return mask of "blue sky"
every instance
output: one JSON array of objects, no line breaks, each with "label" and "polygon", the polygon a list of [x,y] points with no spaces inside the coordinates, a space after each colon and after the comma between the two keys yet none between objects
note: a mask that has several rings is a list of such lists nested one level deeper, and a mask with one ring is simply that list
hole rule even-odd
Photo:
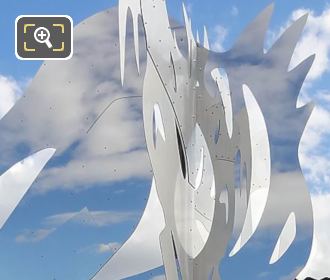
[{"label": "blue sky", "polygon": [[[135,173],[131,177],[126,174],[121,175],[122,180],[107,182],[106,178],[88,186],[77,179],[73,184],[66,182],[66,173],[60,173],[63,178],[59,184],[53,182],[56,178],[51,177],[50,187],[44,186],[48,181],[42,177],[32,187],[0,233],[0,279],[63,279],[78,280],[89,279],[96,271],[129,236],[136,225],[144,208],[152,180],[147,166],[142,170],[135,167],[144,159],[143,155],[137,154],[132,168]],[[326,258],[330,252],[330,240],[326,233],[329,228],[325,224],[330,218],[330,209],[326,206],[330,201],[329,175],[327,168],[330,164],[328,147],[330,140],[326,126],[330,124],[330,86],[328,77],[330,66],[328,57],[330,53],[330,43],[324,42],[330,33],[330,17],[325,13],[330,10],[327,1],[293,1],[277,0],[275,4],[275,9],[266,43],[266,48],[280,33],[282,28],[302,10],[311,10],[312,14],[299,48],[299,54],[295,61],[296,63],[315,51],[320,57],[302,92],[302,101],[314,100],[317,106],[317,112],[313,116],[300,150],[301,160],[315,203],[315,218],[319,223],[318,249],[314,253]],[[19,94],[19,88],[25,89],[30,80],[35,76],[42,62],[20,61],[15,57],[14,44],[14,25],[16,17],[23,14],[66,14],[72,17],[75,25],[96,13],[117,5],[116,1],[102,0],[94,1],[62,0],[49,2],[32,0],[24,1],[13,0],[5,4],[0,11],[0,62],[1,90],[14,90],[14,94]],[[264,0],[252,1],[195,1],[185,2],[192,20],[194,29],[202,32],[203,25],[207,26],[212,47],[223,50],[230,48],[246,25],[271,2]],[[79,154],[85,145],[81,144],[80,148],[66,147],[66,152],[49,164],[49,170],[57,164],[62,165],[73,155]],[[181,1],[167,0],[169,14],[182,22]],[[317,278],[319,273],[330,273],[322,259],[319,263],[313,262],[307,273],[314,273]],[[163,274],[162,268],[131,279],[150,279],[154,276]],[[139,137],[132,150],[142,153],[143,147]],[[26,153],[17,145],[14,150],[18,158]],[[1,163],[2,170],[7,163]],[[134,108],[133,103],[126,106]],[[130,134],[123,139],[129,140]],[[311,46],[311,42],[315,42],[315,46]],[[7,147],[1,147],[2,152]],[[118,172],[111,167],[114,173]]]}]

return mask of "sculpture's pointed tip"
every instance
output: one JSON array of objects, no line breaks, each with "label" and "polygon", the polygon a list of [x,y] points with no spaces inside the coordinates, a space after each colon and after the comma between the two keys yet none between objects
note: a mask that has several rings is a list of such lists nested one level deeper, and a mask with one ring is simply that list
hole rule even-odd
[{"label": "sculpture's pointed tip", "polygon": [[48,150],[51,155],[54,155],[56,153],[56,149],[54,148],[49,148]]},{"label": "sculpture's pointed tip", "polygon": [[267,6],[266,9],[267,10],[271,11],[272,12],[273,12],[275,7],[275,3],[273,2]]},{"label": "sculpture's pointed tip", "polygon": [[[187,11],[185,7],[184,3],[182,3],[183,7],[183,11],[184,19],[186,30],[188,40],[192,42],[194,46],[196,43],[196,41],[192,31],[192,24],[190,18],[188,16]],[[189,46],[189,52],[191,55],[191,50]]]},{"label": "sculpture's pointed tip", "polygon": [[291,70],[289,72],[293,74],[295,74],[295,72],[299,72],[300,76],[302,71],[306,76],[307,74],[310,70],[315,60],[316,56],[314,53],[313,55],[312,55],[305,59]]},{"label": "sculpture's pointed tip", "polygon": [[309,71],[310,69],[313,65],[315,61],[316,57],[316,54],[312,54],[314,55],[310,55],[306,60],[309,65],[308,68],[309,66]]},{"label": "sculpture's pointed tip", "polygon": [[265,17],[269,17],[269,19],[272,15],[274,11],[275,7],[275,3],[273,1],[272,3],[265,7],[257,17],[261,17],[259,16],[263,17],[263,16]]},{"label": "sculpture's pointed tip", "polygon": [[182,3],[183,9],[184,20],[186,28],[189,26],[190,29],[191,27],[191,20],[188,14],[188,12],[184,3]]},{"label": "sculpture's pointed tip", "polygon": [[199,45],[200,41],[200,38],[198,30],[197,29],[196,36],[196,41]]},{"label": "sculpture's pointed tip", "polygon": [[206,49],[210,49],[209,39],[208,38],[208,34],[206,26],[204,26],[204,46]]},{"label": "sculpture's pointed tip", "polygon": [[301,16],[301,19],[306,22],[307,22],[307,21],[309,17],[309,13],[305,13],[305,14]]},{"label": "sculpture's pointed tip", "polygon": [[300,27],[301,29],[302,30],[305,26],[307,22],[309,15],[309,13],[306,13],[304,14],[294,21],[292,25],[287,29],[294,28],[296,26]]},{"label": "sculpture's pointed tip", "polygon": [[243,32],[238,39],[233,47],[234,51],[241,54],[241,56],[259,56],[263,54],[264,50],[264,44],[266,36],[268,29],[269,23],[273,14],[274,7],[274,3],[269,4],[263,11],[256,16]]},{"label": "sculpture's pointed tip", "polygon": [[268,19],[270,19],[273,14],[275,8],[275,4],[274,2],[270,4],[259,13],[255,19],[255,21],[262,19],[265,21]]},{"label": "sculpture's pointed tip", "polygon": [[138,76],[140,73],[140,60],[139,53],[139,49],[137,49],[135,54],[136,56],[136,64]]},{"label": "sculpture's pointed tip", "polygon": [[182,1],[182,7],[185,18],[187,15],[187,10],[185,5]]},{"label": "sculpture's pointed tip", "polygon": [[316,54],[314,54],[310,56],[310,59],[314,61],[312,62],[314,62],[316,58]]},{"label": "sculpture's pointed tip", "polygon": [[293,26],[297,25],[301,27],[299,28],[303,29],[305,26],[307,22],[309,15],[309,13],[305,13],[305,14],[299,17],[292,25]]},{"label": "sculpture's pointed tip", "polygon": [[189,20],[186,8],[184,3],[182,3],[182,7],[183,11],[184,21],[186,29],[188,28]]},{"label": "sculpture's pointed tip", "polygon": [[[292,59],[294,52],[303,32],[305,26],[307,22],[308,17],[308,13],[306,13],[293,22],[281,35],[275,42],[268,51],[267,56],[271,59],[275,61],[276,60],[278,65],[284,68],[288,68]],[[313,57],[309,57],[307,63],[311,58],[313,62]]]}]

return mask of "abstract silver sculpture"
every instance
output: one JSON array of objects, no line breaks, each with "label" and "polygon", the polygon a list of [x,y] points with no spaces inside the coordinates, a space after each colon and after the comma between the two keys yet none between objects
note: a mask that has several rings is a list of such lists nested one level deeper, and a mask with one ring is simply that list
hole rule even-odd
[{"label": "abstract silver sculpture", "polygon": [[[194,38],[190,20],[184,8],[185,29],[169,20],[164,0],[120,0],[119,7],[120,74],[123,84],[128,85],[125,76],[125,57],[132,52],[125,53],[126,39],[134,41],[135,61],[139,72],[144,73],[144,58],[147,57],[143,94],[143,109],[145,134],[154,177],[146,209],[133,235],[95,276],[93,280],[122,279],[164,265],[167,279],[253,279],[263,277],[277,280],[289,275],[295,277],[306,263],[310,251],[313,229],[311,201],[299,164],[298,147],[301,136],[312,109],[310,104],[297,109],[297,96],[315,57],[310,57],[292,70],[288,70],[291,58],[307,18],[305,15],[294,23],[268,51],[264,52],[264,40],[273,5],[261,13],[228,52],[216,53],[210,50],[205,30],[203,46]],[[115,91],[109,101],[107,95],[95,98],[91,93],[98,84],[83,83],[77,78],[77,68],[86,81],[98,73],[96,55],[89,51],[95,41],[89,40],[88,47],[81,46],[71,61],[45,63],[37,75],[27,93],[1,123],[2,159],[7,157],[7,148],[11,162],[4,167],[5,172],[0,178],[0,229],[56,149],[61,155],[76,142],[95,135],[87,133],[95,126],[92,121],[104,105],[135,96],[121,96]],[[88,22],[77,28],[75,34],[77,42],[88,33]],[[116,53],[117,45],[110,35],[105,44],[110,52]],[[126,34],[127,14],[132,14],[133,33]],[[133,76],[129,85],[135,95],[140,85]],[[15,150],[20,142],[30,147],[23,155]],[[114,84],[118,84],[116,73],[103,72]],[[65,116],[66,130],[56,120],[59,114]],[[85,168],[85,158],[81,157],[74,167]],[[115,9],[101,17],[103,23],[105,17],[115,17]],[[54,133],[45,132],[45,123],[50,124]],[[109,69],[116,69],[117,61],[110,61]],[[72,109],[69,104],[79,104],[80,112]],[[142,257],[136,258],[131,251],[136,251]],[[41,99],[45,105],[35,107]],[[24,165],[17,163],[26,157]],[[113,130],[110,138],[118,131]],[[109,116],[104,122],[112,120]],[[113,177],[118,176],[107,171]]]},{"label": "abstract silver sculpture", "polygon": [[[303,16],[290,26],[267,52],[264,51],[264,39],[273,9],[272,5],[265,9],[248,27],[230,51],[217,53],[210,50],[206,30],[202,46],[194,37],[190,21],[184,7],[185,35],[169,20],[164,0],[119,0],[119,30],[121,77],[124,85],[125,73],[126,24],[128,12],[132,15],[134,44],[138,72],[140,60],[139,40],[144,39],[146,44],[147,60],[143,91],[143,109],[145,136],[154,176],[154,181],[147,206],[140,223],[131,237],[100,271],[94,276],[93,280],[122,279],[164,265],[167,279],[221,279],[220,275],[230,275],[230,279],[258,279],[262,274],[268,279],[280,279],[293,273],[298,274],[305,264],[310,252],[313,230],[313,222],[311,200],[299,165],[298,150],[300,139],[313,107],[310,103],[297,109],[297,99],[304,80],[313,63],[314,55],[308,58],[292,70],[288,70],[293,52],[308,17]],[[129,253],[134,249],[141,252],[141,258],[133,260]]]}]

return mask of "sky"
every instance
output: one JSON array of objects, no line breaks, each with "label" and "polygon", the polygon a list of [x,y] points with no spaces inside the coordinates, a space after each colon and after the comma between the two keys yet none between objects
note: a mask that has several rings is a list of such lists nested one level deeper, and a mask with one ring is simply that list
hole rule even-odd
[{"label": "sky", "polygon": [[[8,110],[26,91],[32,93],[30,99],[18,102],[14,109],[0,122],[0,131],[6,131],[1,137],[0,168],[2,172],[32,152],[56,143],[58,156],[52,160],[25,196],[0,233],[0,279],[89,279],[121,245],[129,237],[143,212],[151,183],[151,174],[144,145],[141,121],[141,105],[139,97],[116,103],[87,139],[82,138],[91,121],[112,99],[120,96],[118,61],[106,66],[101,55],[92,67],[94,56],[89,57],[80,65],[70,62],[61,64],[60,72],[58,64],[26,61],[20,61],[15,57],[14,44],[14,23],[17,16],[25,14],[65,14],[71,16],[75,25],[95,14],[117,5],[116,1],[55,1],[45,4],[43,0],[12,1],[6,4],[0,12],[0,116],[4,115]],[[311,54],[316,53],[316,61],[305,83],[300,96],[301,105],[312,100],[316,107],[308,124],[299,149],[299,155],[303,171],[312,195],[316,234],[310,260],[301,277],[309,276],[320,278],[330,275],[327,259],[330,254],[330,207],[330,183],[329,131],[327,127],[330,123],[329,59],[330,45],[330,7],[327,1],[275,1],[275,10],[264,47],[268,49],[288,24],[306,12],[310,14],[305,30],[291,62],[292,68]],[[229,49],[247,24],[271,2],[262,0],[250,2],[244,1],[185,1],[194,29],[202,33],[203,25],[207,27],[212,48],[217,51]],[[80,46],[79,50],[104,51],[104,45],[114,43],[107,37],[102,37],[102,32],[108,31],[105,18],[97,30],[82,26],[75,39],[79,44],[95,33],[99,41]],[[182,23],[181,3],[177,1],[167,1],[169,14]],[[133,77],[127,81],[126,95],[132,95],[141,88],[141,80],[135,81]],[[164,271],[160,268],[131,279],[162,279]],[[55,104],[53,109],[35,107],[39,102]],[[117,82],[111,85],[106,77],[107,72],[113,74]],[[69,93],[74,90],[82,93],[83,99],[76,99]],[[72,80],[72,85],[59,89],[58,85],[66,83],[68,75]],[[115,127],[120,133],[105,129],[107,125]],[[32,144],[26,147],[23,139],[29,139]],[[88,98],[91,91],[97,98]],[[49,72],[57,75],[49,77]],[[112,53],[105,53],[109,58]],[[111,99],[106,95],[111,92]]]}]

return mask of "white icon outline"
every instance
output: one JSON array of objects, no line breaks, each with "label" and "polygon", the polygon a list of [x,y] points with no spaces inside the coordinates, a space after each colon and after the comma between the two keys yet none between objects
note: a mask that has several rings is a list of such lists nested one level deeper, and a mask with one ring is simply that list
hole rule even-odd
[{"label": "white icon outline", "polygon": [[[38,27],[34,32],[34,38],[38,43],[42,44],[46,44],[49,49],[51,49],[53,46],[50,40],[50,31],[45,27]],[[41,36],[42,38],[39,37]],[[46,36],[45,38],[43,37]]]}]

